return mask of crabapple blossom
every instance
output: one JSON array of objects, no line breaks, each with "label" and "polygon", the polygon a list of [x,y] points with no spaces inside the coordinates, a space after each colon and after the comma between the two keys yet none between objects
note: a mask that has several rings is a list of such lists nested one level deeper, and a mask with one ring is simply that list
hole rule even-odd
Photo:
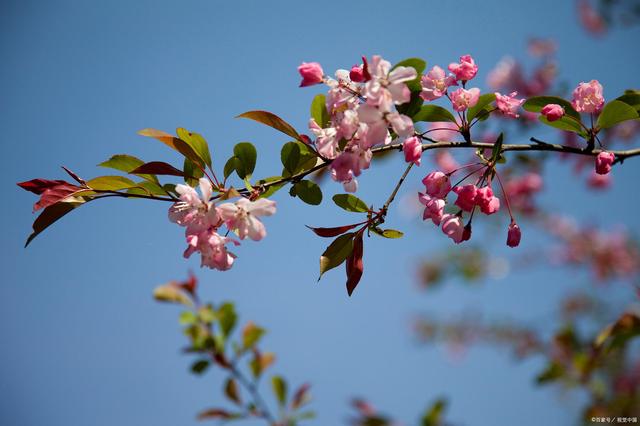
[{"label": "crabapple blossom", "polygon": [[437,198],[445,198],[451,189],[451,184],[449,178],[445,173],[439,171],[435,171],[430,173],[424,178],[423,178],[422,182],[426,187],[426,192],[429,196]]},{"label": "crabapple blossom", "polygon": [[332,159],[338,155],[337,150],[338,141],[337,138],[337,131],[335,127],[321,128],[312,117],[309,121],[309,128],[316,137],[315,145],[318,152],[321,155],[325,158]]},{"label": "crabapple blossom", "polygon": [[181,184],[176,185],[176,191],[180,196],[180,201],[173,204],[168,211],[170,221],[189,228],[187,232],[195,230],[206,229],[213,226],[216,226],[219,220],[219,215],[213,203],[209,201],[212,194],[212,185],[210,181],[204,177],[199,180],[200,196],[193,187],[187,185]]},{"label": "crabapple blossom", "polygon": [[305,87],[322,83],[324,74],[323,70],[320,64],[316,62],[312,62],[308,63],[303,62],[298,68],[298,71],[302,77],[302,80],[299,87]]},{"label": "crabapple blossom", "polygon": [[460,112],[464,111],[468,108],[476,105],[478,101],[480,93],[480,89],[476,88],[467,89],[459,88],[450,94],[453,110]]},{"label": "crabapple blossom", "polygon": [[521,230],[515,221],[512,220],[508,228],[507,243],[506,241],[507,246],[512,247],[512,248],[516,247],[520,244],[521,238]]},{"label": "crabapple blossom", "polygon": [[391,71],[391,64],[377,55],[373,55],[371,63],[368,67],[371,78],[364,86],[363,94],[368,105],[376,106],[383,112],[390,112],[393,104],[399,105],[408,102],[411,94],[409,89],[405,83],[409,81],[413,80],[417,77],[417,73],[415,69],[411,67],[399,66]]},{"label": "crabapple blossom", "polygon": [[455,76],[457,80],[467,81],[473,79],[478,71],[478,67],[475,63],[471,55],[464,55],[460,57],[460,63],[451,63],[448,68]]},{"label": "crabapple blossom", "polygon": [[576,111],[587,113],[599,113],[603,106],[605,101],[603,95],[603,86],[596,80],[592,80],[588,83],[582,82],[574,89],[572,96],[573,96],[572,105]]},{"label": "crabapple blossom", "polygon": [[443,233],[453,240],[457,244],[463,241],[464,231],[464,226],[461,217],[451,214],[444,214],[441,220],[441,226]]},{"label": "crabapple blossom", "polygon": [[610,152],[603,151],[598,154],[595,160],[595,169],[597,174],[604,175],[608,174],[611,170],[613,164],[615,160],[615,155]]},{"label": "crabapple blossom", "polygon": [[274,201],[262,198],[255,201],[251,201],[245,198],[241,198],[234,203],[227,203],[221,204],[218,208],[220,216],[224,221],[227,228],[236,232],[240,239],[245,239],[247,236],[255,241],[260,240],[266,236],[266,231],[264,225],[259,219],[260,216],[269,216],[275,214],[276,210],[276,204]]},{"label": "crabapple blossom", "polygon": [[492,190],[490,186],[486,186],[478,189],[476,194],[475,201],[480,208],[483,213],[489,215],[497,212],[500,208],[500,200],[494,195]]},{"label": "crabapple blossom", "polygon": [[541,110],[541,114],[550,122],[556,121],[563,117],[565,113],[564,109],[561,105],[555,104],[546,104]]},{"label": "crabapple blossom", "polygon": [[364,71],[364,65],[354,65],[351,69],[349,75],[351,81],[359,83],[364,82],[365,82]]},{"label": "crabapple blossom", "polygon": [[514,118],[518,118],[519,116],[517,112],[519,108],[525,101],[525,99],[516,99],[517,92],[513,92],[508,95],[503,95],[497,92],[495,93],[496,99],[496,105],[499,110],[506,116]]},{"label": "crabapple blossom", "polygon": [[422,150],[422,146],[421,142],[418,137],[414,136],[406,139],[403,143],[403,150],[406,163],[413,163],[419,167],[421,163]]},{"label": "crabapple blossom", "polygon": [[454,187],[453,190],[458,196],[454,204],[461,208],[462,210],[470,212],[476,204],[476,197],[478,189],[475,184],[469,184],[467,185]]},{"label": "crabapple blossom", "polygon": [[440,225],[444,213],[445,201],[442,199],[430,196],[426,194],[419,193],[419,199],[420,203],[424,205],[425,209],[423,213],[423,220],[431,219],[436,226]]},{"label": "crabapple blossom", "polygon": [[187,237],[188,248],[184,251],[184,257],[189,258],[193,253],[198,252],[201,254],[201,266],[206,266],[212,269],[224,271],[231,268],[236,257],[235,254],[228,252],[226,246],[227,243],[239,244],[238,242],[228,237],[224,237],[213,231],[203,230],[196,233],[188,234]]},{"label": "crabapple blossom", "polygon": [[451,75],[446,75],[444,70],[438,66],[434,66],[428,73],[422,76],[421,81],[422,90],[420,95],[424,100],[431,101],[439,98],[445,95],[449,86],[457,85],[455,76]]}]

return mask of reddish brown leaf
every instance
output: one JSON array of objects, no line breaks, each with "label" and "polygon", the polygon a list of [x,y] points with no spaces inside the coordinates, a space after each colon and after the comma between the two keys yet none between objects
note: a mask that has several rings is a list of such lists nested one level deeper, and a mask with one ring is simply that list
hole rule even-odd
[{"label": "reddish brown leaf", "polygon": [[215,409],[209,409],[199,413],[198,418],[199,420],[220,419],[230,419],[234,417],[231,413],[223,409],[213,408]]},{"label": "reddish brown leaf", "polygon": [[39,201],[34,204],[34,211],[53,205],[73,195],[82,191],[86,191],[86,189],[66,182],[49,188],[42,193]]},{"label": "reddish brown leaf", "polygon": [[311,384],[306,383],[301,385],[294,394],[291,404],[291,409],[295,411],[303,405],[307,400],[308,394],[309,388],[310,390]]},{"label": "reddish brown leaf", "polygon": [[351,225],[346,225],[338,227],[326,228],[321,227],[317,228],[306,226],[319,236],[324,237],[334,237],[340,235],[353,228],[360,224],[353,224]]},{"label": "reddish brown leaf", "polygon": [[225,354],[216,353],[214,356],[214,360],[217,364],[223,368],[227,368],[231,367],[231,365],[224,355]]},{"label": "reddish brown leaf", "polygon": [[40,215],[36,219],[33,224],[33,231],[26,241],[25,247],[27,247],[34,238],[52,224],[61,218],[69,212],[81,204],[65,203],[58,203],[44,209]]},{"label": "reddish brown leaf", "polygon": [[40,178],[28,181],[17,183],[17,185],[26,190],[33,193],[39,195],[49,188],[63,184],[67,184],[68,182],[61,180],[56,180],[38,179]]},{"label": "reddish brown leaf", "polygon": [[229,378],[225,385],[225,393],[228,398],[232,401],[239,405],[243,404],[242,403],[240,396],[239,388],[235,379]]},{"label": "reddish brown leaf", "polygon": [[346,268],[347,280],[346,285],[349,296],[351,296],[362,276],[363,272],[363,232],[358,232],[354,238],[353,243],[353,251],[347,259],[346,262]]},{"label": "reddish brown leaf", "polygon": [[70,170],[64,166],[61,166],[66,173],[70,176],[77,182],[82,185],[84,185],[87,183],[75,173]]},{"label": "reddish brown leaf", "polygon": [[143,129],[138,132],[139,135],[155,138],[184,156],[203,168],[205,165],[200,157],[188,143],[166,132],[154,129]]},{"label": "reddish brown leaf", "polygon": [[158,161],[152,161],[144,164],[136,168],[129,173],[134,174],[145,174],[164,175],[179,176],[183,177],[184,175],[183,171],[180,170],[167,163]]},{"label": "reddish brown leaf", "polygon": [[291,137],[304,143],[304,140],[290,124],[271,112],[259,110],[249,111],[239,115],[235,118],[248,118],[262,123],[284,133]]}]

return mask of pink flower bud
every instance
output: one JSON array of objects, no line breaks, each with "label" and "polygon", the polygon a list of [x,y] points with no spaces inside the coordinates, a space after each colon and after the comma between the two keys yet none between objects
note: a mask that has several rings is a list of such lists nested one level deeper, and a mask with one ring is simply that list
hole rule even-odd
[{"label": "pink flower bud", "polygon": [[451,63],[448,68],[456,77],[457,80],[461,80],[466,81],[473,79],[477,73],[478,68],[473,59],[470,55],[464,55],[460,57],[460,63]]},{"label": "pink flower bud", "polygon": [[507,245],[510,247],[516,247],[520,244],[521,238],[521,231],[519,227],[515,221],[512,221],[508,228]]},{"label": "pink flower bud", "polygon": [[463,229],[462,240],[460,241],[466,241],[470,240],[472,232],[471,225],[471,223],[468,223]]},{"label": "pink flower bud", "polygon": [[360,83],[365,81],[364,72],[364,65],[354,65],[351,69],[349,74],[351,81]]},{"label": "pink flower bud", "polygon": [[403,150],[406,162],[411,164],[411,162],[420,167],[421,161],[422,149],[422,145],[418,137],[414,136],[406,139],[403,144]]},{"label": "pink flower bud", "polygon": [[472,184],[467,185],[454,187],[452,191],[459,195],[454,204],[461,208],[462,210],[470,212],[476,204],[477,187]]},{"label": "pink flower bud", "polygon": [[615,160],[615,155],[610,152],[603,151],[598,154],[595,161],[595,169],[597,174],[604,175],[608,174],[611,170],[613,164]]},{"label": "pink flower bud", "polygon": [[463,88],[460,88],[451,93],[451,98],[452,106],[454,110],[460,112],[464,111],[468,108],[476,105],[478,101],[480,93],[480,89],[474,88],[467,90]]},{"label": "pink flower bud", "polygon": [[576,111],[588,113],[599,113],[605,102],[603,95],[603,86],[596,80],[592,80],[587,83],[581,82],[573,92],[573,96],[572,105]]},{"label": "pink flower bud", "polygon": [[426,186],[426,193],[432,197],[444,199],[451,189],[451,186],[449,178],[447,175],[439,171],[435,171],[428,174],[421,182]]},{"label": "pink flower bud", "polygon": [[450,214],[445,214],[442,219],[441,225],[443,233],[453,240],[457,244],[463,241],[464,228],[462,220],[459,216]]},{"label": "pink flower bud", "polygon": [[492,190],[490,186],[486,186],[477,190],[475,201],[480,208],[483,213],[489,215],[495,213],[499,210],[500,206],[500,202],[499,198],[495,197]]},{"label": "pink flower bud", "polygon": [[304,87],[322,83],[324,74],[323,70],[320,64],[316,62],[307,63],[303,62],[298,68],[298,71],[302,77],[302,80],[299,87]]},{"label": "pink flower bud", "polygon": [[557,104],[547,104],[542,108],[541,113],[550,122],[558,120],[564,116],[565,112],[564,108]]}]

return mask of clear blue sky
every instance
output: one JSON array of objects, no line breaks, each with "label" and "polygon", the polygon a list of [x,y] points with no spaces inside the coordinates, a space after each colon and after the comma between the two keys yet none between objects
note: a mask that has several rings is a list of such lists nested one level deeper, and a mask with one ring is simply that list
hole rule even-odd
[{"label": "clear blue sky", "polygon": [[[3,341],[0,368],[0,423],[14,426],[189,425],[199,409],[220,404],[221,373],[195,378],[188,373],[189,359],[179,353],[184,341],[176,321],[178,310],[152,302],[151,289],[164,281],[185,277],[190,267],[201,277],[203,297],[214,301],[235,300],[244,320],[252,319],[270,329],[263,346],[279,354],[274,373],[285,373],[293,383],[312,382],[318,419],[307,424],[329,426],[344,424],[349,397],[362,394],[407,424],[413,423],[424,406],[440,394],[451,398],[450,419],[466,425],[571,425],[580,405],[580,397],[570,396],[560,402],[556,391],[531,386],[541,361],[514,364],[505,352],[474,348],[462,362],[450,362],[445,351],[416,346],[410,331],[411,318],[422,312],[449,314],[480,309],[495,317],[543,318],[567,289],[587,284],[582,275],[560,270],[534,270],[472,288],[451,283],[437,293],[421,294],[414,283],[413,261],[449,245],[432,227],[417,225],[393,213],[388,222],[412,235],[397,241],[368,240],[365,249],[365,276],[353,298],[346,298],[342,271],[331,272],[317,284],[317,258],[327,244],[304,229],[304,224],[333,225],[352,219],[326,203],[322,209],[303,205],[283,191],[277,195],[279,214],[266,220],[269,235],[263,242],[242,244],[236,266],[227,274],[198,269],[196,260],[182,260],[183,230],[168,222],[165,204],[122,200],[99,202],[79,209],[43,234],[26,250],[21,247],[30,231],[32,195],[19,190],[14,183],[35,177],[64,178],[61,164],[88,178],[100,172],[94,165],[119,152],[150,159],[177,161],[162,145],[136,135],[138,129],[187,127],[206,135],[219,168],[235,143],[249,139],[259,148],[257,176],[278,173],[279,145],[286,140],[272,130],[232,117],[249,109],[269,109],[303,130],[315,89],[299,90],[296,66],[303,61],[320,61],[328,71],[354,64],[361,54],[381,54],[393,61],[419,55],[432,64],[446,65],[462,54],[472,53],[481,66],[480,80],[505,53],[522,58],[528,36],[554,37],[558,42],[562,78],[572,83],[595,78],[603,82],[608,98],[638,83],[640,60],[636,52],[639,29],[616,29],[603,40],[592,40],[577,25],[571,1],[512,2],[508,1],[283,2],[151,1],[7,1],[0,6],[0,72],[3,166],[0,170],[5,201],[2,214],[0,335]],[[638,164],[631,161],[615,171],[616,187],[604,196],[583,193],[584,184],[565,169],[550,173],[544,204],[601,224],[625,223],[637,232],[637,196]],[[379,204],[394,184],[388,177],[401,174],[400,162],[390,162],[377,171],[372,169],[361,180],[362,198]],[[424,165],[407,185],[407,192],[417,188]],[[524,249],[535,249],[536,238],[525,232]],[[492,249],[499,255],[512,255],[501,245]],[[324,199],[341,188],[328,184]]]}]

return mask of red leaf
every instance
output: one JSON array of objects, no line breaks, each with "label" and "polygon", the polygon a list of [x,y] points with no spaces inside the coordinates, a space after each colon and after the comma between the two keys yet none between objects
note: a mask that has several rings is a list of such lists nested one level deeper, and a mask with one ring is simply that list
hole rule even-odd
[{"label": "red leaf", "polygon": [[313,231],[316,235],[323,237],[334,237],[340,235],[353,228],[360,224],[353,224],[351,225],[346,225],[337,227],[327,228],[323,228],[321,227],[317,228],[306,226]]},{"label": "red leaf", "polygon": [[135,174],[147,174],[164,175],[179,176],[183,177],[184,175],[183,171],[180,170],[167,163],[158,161],[152,161],[154,162],[149,162],[142,165],[128,173]]},{"label": "red leaf", "polygon": [[295,393],[292,399],[291,406],[292,410],[296,410],[305,402],[305,398],[307,393],[311,386],[310,384],[306,383],[302,385],[301,385]]},{"label": "red leaf", "polygon": [[351,296],[362,276],[363,272],[363,232],[357,232],[353,242],[353,251],[346,261],[346,266],[347,280],[346,285],[349,297]]},{"label": "red leaf", "polygon": [[233,415],[227,411],[222,409],[217,409],[213,409],[205,410],[198,415],[198,420],[215,419],[229,419],[233,418]]},{"label": "red leaf", "polygon": [[65,199],[74,194],[83,191],[87,189],[65,182],[64,183],[51,187],[42,192],[40,199],[37,203],[34,204],[34,211],[45,208]]},{"label": "red leaf", "polygon": [[39,179],[39,178],[28,181],[17,183],[17,185],[26,190],[39,195],[49,188],[63,184],[67,184],[67,182],[63,180],[55,180]]},{"label": "red leaf", "polygon": [[65,170],[65,171],[68,174],[81,185],[85,185],[86,183],[85,181],[76,174],[64,166],[61,167]]},{"label": "red leaf", "polygon": [[75,208],[79,206],[79,204],[65,203],[58,203],[44,209],[41,214],[37,217],[32,226],[33,230],[32,234],[28,238],[25,245],[26,248],[34,238],[52,224],[61,218]]},{"label": "red leaf", "polygon": [[251,119],[271,127],[291,137],[304,143],[304,140],[292,126],[281,118],[271,112],[259,110],[248,111],[235,117],[238,118],[246,118]]}]

